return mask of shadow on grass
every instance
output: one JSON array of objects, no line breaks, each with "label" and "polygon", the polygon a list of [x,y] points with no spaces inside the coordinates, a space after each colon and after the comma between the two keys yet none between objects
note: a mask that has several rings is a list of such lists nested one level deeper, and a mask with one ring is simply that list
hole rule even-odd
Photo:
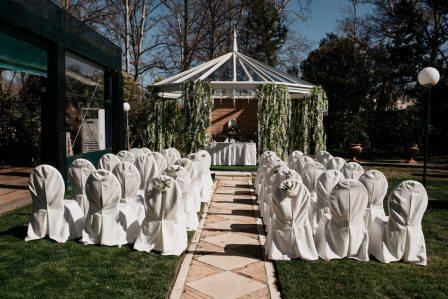
[{"label": "shadow on grass", "polygon": [[27,226],[16,226],[4,231],[0,232],[0,236],[7,236],[16,238],[22,240],[24,240],[27,234]]}]

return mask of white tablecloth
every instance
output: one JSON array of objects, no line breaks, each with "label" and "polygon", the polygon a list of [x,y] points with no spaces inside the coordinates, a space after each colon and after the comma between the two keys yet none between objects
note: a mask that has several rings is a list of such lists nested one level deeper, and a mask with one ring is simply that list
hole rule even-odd
[{"label": "white tablecloth", "polygon": [[257,160],[256,143],[249,143],[237,142],[233,143],[223,142],[213,142],[209,144],[208,152],[210,153],[212,160],[212,165],[256,165]]}]

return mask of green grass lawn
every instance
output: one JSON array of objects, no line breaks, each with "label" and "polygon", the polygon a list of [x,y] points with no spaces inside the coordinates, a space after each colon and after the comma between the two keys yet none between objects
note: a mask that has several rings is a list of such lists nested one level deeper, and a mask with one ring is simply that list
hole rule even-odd
[{"label": "green grass lawn", "polygon": [[[26,242],[24,241],[31,208],[27,207],[10,213],[0,218],[0,293],[2,298],[9,297],[131,297],[164,298],[168,296],[175,279],[179,267],[183,257],[163,256],[157,253],[145,253],[134,250],[130,244],[120,248],[103,246],[83,245],[75,240],[71,240],[64,244],[59,244],[46,238],[41,240]],[[189,233],[190,239],[193,233]]]},{"label": "green grass lawn", "polygon": [[[440,298],[448,296],[448,210],[428,209],[423,219],[423,228],[427,245],[428,267],[422,267],[401,263],[383,264],[376,261],[363,262],[347,259],[342,260],[307,262],[299,260],[275,262],[279,286],[285,298],[312,297],[423,297]],[[413,168],[371,167],[363,167],[367,169],[376,169],[382,171],[388,179],[389,185],[389,192],[403,180],[411,179],[421,181],[421,170]],[[445,173],[434,173],[430,171],[427,190],[431,200],[448,200],[448,179]]]},{"label": "green grass lawn", "polygon": [[231,166],[218,165],[215,165],[211,166],[210,170],[215,171],[238,171],[249,172],[253,172],[257,171],[258,167],[259,166],[241,166],[237,165]]}]

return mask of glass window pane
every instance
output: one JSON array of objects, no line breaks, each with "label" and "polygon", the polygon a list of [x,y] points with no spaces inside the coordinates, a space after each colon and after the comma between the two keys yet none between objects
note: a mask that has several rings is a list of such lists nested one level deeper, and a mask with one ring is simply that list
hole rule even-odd
[{"label": "glass window pane", "polygon": [[106,149],[105,110],[104,85],[104,72],[101,67],[74,54],[67,52],[65,60],[66,67],[65,71],[66,87],[66,99],[67,103],[66,110],[66,119],[67,129],[66,138],[67,156],[69,156]]}]

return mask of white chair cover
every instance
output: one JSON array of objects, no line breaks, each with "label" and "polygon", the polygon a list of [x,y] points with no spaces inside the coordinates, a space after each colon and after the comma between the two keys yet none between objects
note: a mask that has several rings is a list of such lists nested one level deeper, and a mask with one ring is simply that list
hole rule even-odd
[{"label": "white chair cover", "polygon": [[85,187],[87,179],[90,175],[95,169],[94,165],[89,161],[85,159],[80,158],[73,161],[70,167],[69,166],[68,176],[71,183],[72,189],[72,195],[73,199],[77,202],[83,212],[83,215],[87,215],[89,209],[88,202],[87,198],[85,194]]},{"label": "white chair cover", "polygon": [[362,175],[359,180],[365,188],[368,194],[368,205],[364,217],[365,221],[368,231],[376,217],[385,217],[385,213],[383,205],[383,201],[388,189],[388,183],[386,178],[384,174],[377,170],[369,170]]},{"label": "white chair cover", "polygon": [[321,163],[325,168],[327,164],[333,157],[330,153],[326,152],[319,155],[316,155],[315,160],[315,161]]},{"label": "white chair cover", "polygon": [[368,246],[369,240],[367,230],[364,223],[363,214],[367,206],[368,197],[367,192],[363,186],[359,181],[351,179],[344,179],[335,186],[330,196],[330,213],[323,216],[316,231],[315,238],[315,242],[319,257],[325,260],[340,259],[346,257],[356,259],[362,261],[369,261],[368,250]]},{"label": "white chair cover", "polygon": [[[130,152],[126,150],[122,150],[117,153],[117,157],[119,158],[121,162],[128,162],[132,164],[134,164],[135,160],[135,156]],[[113,172],[113,169],[112,170]]]},{"label": "white chair cover", "polygon": [[317,202],[316,203],[316,222],[319,223],[323,215],[324,214],[329,212],[329,198],[331,193],[333,189],[340,181],[344,179],[343,175],[340,171],[336,170],[328,170],[321,174],[317,182],[316,189]]},{"label": "white chair cover", "polygon": [[173,178],[162,175],[150,182],[145,192],[147,212],[138,237],[134,245],[135,250],[149,252],[152,250],[160,251],[162,255],[180,255],[187,248],[187,233],[185,223],[185,215],[184,206],[182,203],[182,192],[179,186]]},{"label": "white chair cover", "polygon": [[86,186],[86,194],[89,201],[89,211],[87,215],[82,237],[81,242],[85,244],[99,244],[109,246],[120,246],[127,243],[127,238],[124,221],[121,217],[117,207],[121,194],[121,190],[119,180],[109,171],[101,169],[92,172],[88,179]]},{"label": "white chair cover", "polygon": [[145,155],[143,151],[139,148],[132,148],[130,151],[134,156],[135,159],[140,156]]},{"label": "white chair cover", "polygon": [[204,150],[200,150],[196,153],[202,158],[205,163],[206,167],[209,169],[211,167],[211,163],[212,159],[210,153],[208,151]]},{"label": "white chair cover", "polygon": [[301,181],[294,179],[289,179],[282,182],[281,184],[274,188],[274,192],[272,209],[275,216],[271,224],[272,228],[268,233],[269,247],[269,258],[275,260],[287,260],[295,258],[301,258],[305,260],[318,260],[318,255],[314,243],[313,234],[313,230],[309,221],[308,212],[310,196],[308,191]]},{"label": "white chair cover", "polygon": [[299,151],[296,150],[291,153],[290,154],[288,157],[288,166],[291,168],[293,168],[299,157],[303,156],[304,155],[303,152]]},{"label": "white chair cover", "polygon": [[150,156],[145,155],[138,157],[135,162],[135,165],[140,175],[140,190],[144,190],[145,189],[148,182],[154,178],[158,176],[159,172],[157,165],[153,156]]},{"label": "white chair cover", "polygon": [[315,159],[318,159],[322,156],[330,155],[331,154],[327,151],[319,151],[319,152],[315,154]]},{"label": "white chair cover", "polygon": [[293,168],[294,170],[300,174],[304,167],[308,164],[314,164],[315,162],[311,157],[307,156],[302,156],[298,158]]},{"label": "white chair cover", "polygon": [[157,152],[152,152],[151,154],[153,157],[157,165],[158,171],[159,171],[159,175],[163,173],[168,166],[168,163],[166,159],[161,153]]},{"label": "white chair cover", "polygon": [[193,153],[192,153],[187,156],[187,158],[193,161],[197,168],[200,181],[200,185],[201,189],[200,194],[201,198],[201,202],[207,203],[211,200],[213,183],[212,181],[210,172],[206,165],[205,161],[201,158],[199,154]]},{"label": "white chair cover", "polygon": [[165,170],[165,175],[169,176],[175,179],[181,189],[186,219],[186,228],[190,231],[197,230],[199,226],[199,221],[194,200],[191,190],[192,188],[192,184],[189,172],[186,169],[179,165],[172,165]]},{"label": "white chair cover", "polygon": [[255,185],[255,192],[258,196],[258,200],[260,200],[260,196],[262,184],[263,179],[266,174],[266,168],[270,165],[277,159],[279,159],[275,153],[276,152],[269,151],[265,151],[261,156],[259,160],[259,165],[256,176]]},{"label": "white chair cover", "polygon": [[180,157],[178,156],[177,155],[175,151],[173,151],[173,148],[170,148],[162,150],[162,154],[165,158],[167,162],[167,167],[168,167],[174,164]]},{"label": "white chair cover", "polygon": [[126,223],[127,239],[129,243],[133,243],[137,236],[139,227],[136,228],[133,224],[136,219],[139,225],[142,223],[145,217],[145,208],[143,195],[139,191],[141,183],[140,174],[136,166],[128,162],[122,162],[114,168],[113,173],[119,181],[121,189],[121,196],[122,202],[119,206],[120,213],[121,211],[126,219]]},{"label": "white chair cover", "polygon": [[402,260],[407,263],[425,266],[427,265],[426,245],[421,223],[424,214],[428,204],[428,197],[424,186],[418,182],[409,180],[401,183],[393,190],[389,197],[388,203],[389,209],[389,217],[387,221],[384,221],[380,218],[376,218],[370,230],[370,245],[369,252],[380,261],[384,263],[388,263]]},{"label": "white chair cover", "polygon": [[70,238],[80,238],[84,221],[82,211],[75,201],[71,200],[64,200],[65,187],[63,178],[57,169],[49,165],[41,165],[36,167],[30,175],[29,184],[29,188],[32,200],[32,211],[25,241],[40,239],[46,236],[60,243],[64,243]]},{"label": "white chair cover", "polygon": [[342,168],[342,174],[343,172],[345,178],[348,179],[353,179],[357,180],[364,174],[364,170],[361,165],[356,162],[347,162]]},{"label": "white chair cover", "polygon": [[319,177],[326,171],[324,166],[318,162],[314,162],[313,164],[306,164],[301,173],[300,174],[302,178],[304,184],[307,188],[310,193],[310,205],[309,212],[310,222],[313,228],[313,233],[318,226],[317,217],[317,201],[316,188]]},{"label": "white chair cover", "polygon": [[194,207],[195,211],[198,212],[200,211],[201,203],[201,188],[199,174],[197,168],[195,164],[192,160],[185,158],[181,158],[175,162],[175,165],[179,165],[186,169],[188,172],[190,176],[192,186],[190,195],[193,199]]},{"label": "white chair cover", "polygon": [[143,147],[140,149],[145,155],[149,155],[153,152],[151,150],[145,147]]},{"label": "white chair cover", "polygon": [[113,171],[114,167],[122,161],[115,155],[111,153],[109,153],[104,155],[100,158],[100,159],[98,163],[98,169],[103,169],[111,171]]},{"label": "white chair cover", "polygon": [[326,169],[330,170],[334,169],[335,170],[341,171],[344,166],[346,163],[345,159],[344,159],[340,157],[331,157],[333,158],[329,159],[326,165]]}]

